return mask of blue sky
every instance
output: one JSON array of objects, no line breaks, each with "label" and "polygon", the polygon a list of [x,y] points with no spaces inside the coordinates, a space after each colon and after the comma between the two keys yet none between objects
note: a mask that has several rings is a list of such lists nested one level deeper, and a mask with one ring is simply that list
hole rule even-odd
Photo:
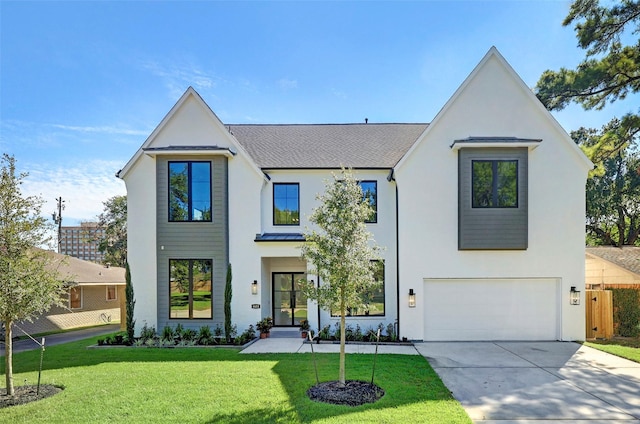
[{"label": "blue sky", "polygon": [[[495,45],[529,87],[533,87],[544,70],[575,66],[585,55],[577,46],[573,28],[560,26],[571,5],[569,1],[506,1],[322,2],[142,2],[65,2],[1,1],[0,6],[0,151],[15,155],[19,169],[30,173],[23,187],[24,193],[41,195],[47,202],[42,213],[53,212],[56,196],[65,198],[64,226],[95,218],[103,209],[102,202],[115,194],[125,194],[124,183],[113,176],[127,162],[189,85],[194,87],[224,123],[324,123],[371,122],[430,122],[491,46]],[[638,96],[608,106],[603,112],[587,112],[575,106],[554,115],[567,131],[583,126],[599,127],[615,116],[637,109]]]}]

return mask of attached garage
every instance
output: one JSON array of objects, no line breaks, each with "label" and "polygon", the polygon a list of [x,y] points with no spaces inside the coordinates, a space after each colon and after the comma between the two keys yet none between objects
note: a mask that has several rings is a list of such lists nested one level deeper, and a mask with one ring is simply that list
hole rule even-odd
[{"label": "attached garage", "polygon": [[517,340],[560,340],[560,292],[561,282],[557,279],[424,279],[424,296],[425,307],[424,318],[424,341]]}]

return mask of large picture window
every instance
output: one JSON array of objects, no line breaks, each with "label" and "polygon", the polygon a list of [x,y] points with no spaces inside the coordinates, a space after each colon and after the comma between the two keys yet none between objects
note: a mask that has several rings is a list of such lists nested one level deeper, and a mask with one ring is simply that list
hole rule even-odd
[{"label": "large picture window", "polygon": [[169,162],[169,221],[211,221],[212,216],[211,211],[211,162],[189,162]]},{"label": "large picture window", "polygon": [[364,221],[367,223],[377,223],[377,181],[361,181],[358,183],[361,188],[363,195],[364,200],[368,202],[373,209],[372,214]]},{"label": "large picture window", "polygon": [[169,259],[170,273],[170,280],[169,284],[170,296],[170,319],[208,319],[212,318],[212,260],[202,259]]},{"label": "large picture window", "polygon": [[518,162],[515,160],[472,160],[472,208],[518,208]]},{"label": "large picture window", "polygon": [[[368,292],[361,294],[361,299],[362,305],[359,307],[347,309],[347,316],[354,317],[377,316],[385,316],[385,273],[384,262],[379,260],[375,260],[370,262],[372,263],[374,279],[376,283]],[[339,316],[339,311],[332,311],[332,316]]]},{"label": "large picture window", "polygon": [[273,225],[300,225],[299,202],[299,183],[274,183],[273,188]]}]

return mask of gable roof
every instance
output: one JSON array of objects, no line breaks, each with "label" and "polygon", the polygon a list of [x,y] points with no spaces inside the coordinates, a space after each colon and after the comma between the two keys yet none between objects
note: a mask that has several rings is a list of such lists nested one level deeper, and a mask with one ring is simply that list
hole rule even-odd
[{"label": "gable roof", "polygon": [[125,285],[125,268],[120,267],[106,266],[50,251],[44,252],[52,258],[51,267],[56,268],[62,279],[74,282],[80,285]]},{"label": "gable roof", "polygon": [[396,168],[401,168],[411,155],[411,154],[423,141],[447,112],[462,94],[466,87],[471,84],[487,65],[490,60],[495,59],[505,69],[507,73],[536,107],[546,115],[550,122],[563,136],[561,137],[569,149],[575,152],[586,169],[592,169],[594,165],[576,144],[548,110],[544,106],[537,98],[533,92],[525,83],[506,60],[499,52],[495,46],[492,46],[479,63],[458,88],[432,121],[429,126],[422,135],[398,163]]},{"label": "gable roof", "polygon": [[[254,171],[263,178],[265,177],[258,168],[235,138],[228,132],[224,125],[213,111],[197,92],[192,87],[188,87],[185,92],[145,141],[123,168],[116,173],[116,177],[123,179],[140,157],[147,152],[161,151],[165,152],[173,149],[186,151],[195,149],[213,151],[227,152],[233,156],[237,153],[233,150],[238,150],[240,154],[246,157]],[[152,146],[154,140],[170,121],[190,98],[193,98],[205,111],[215,125],[222,129],[221,133],[226,134],[228,142],[235,148],[213,146],[188,146],[184,147],[168,146],[156,149]]]},{"label": "gable roof", "polygon": [[428,124],[406,124],[398,123],[378,124],[366,123],[364,124],[305,124],[283,125],[227,125],[230,131],[258,166],[263,169],[312,168],[327,168],[334,169],[342,166],[354,168],[393,168],[428,126]]},{"label": "gable roof", "polygon": [[640,275],[640,247],[630,246],[617,247],[613,246],[599,246],[597,247],[586,247],[586,253],[588,254],[605,260],[629,271]]}]

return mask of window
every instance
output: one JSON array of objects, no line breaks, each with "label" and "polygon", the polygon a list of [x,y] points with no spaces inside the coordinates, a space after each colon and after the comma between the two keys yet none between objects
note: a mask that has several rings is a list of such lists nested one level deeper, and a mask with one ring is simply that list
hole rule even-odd
[{"label": "window", "polygon": [[368,201],[373,209],[371,216],[364,221],[367,223],[377,223],[377,181],[362,181],[358,183],[361,188],[363,195],[364,200]]},{"label": "window", "polygon": [[170,274],[169,290],[170,292],[170,318],[195,319],[212,318],[212,260],[200,259],[185,259],[173,260],[169,260]]},{"label": "window", "polygon": [[173,222],[188,221],[211,221],[212,216],[211,211],[211,162],[169,162],[169,221]]},{"label": "window", "polygon": [[69,308],[72,309],[81,309],[82,307],[82,287],[72,287],[74,288],[70,288],[69,295]]},{"label": "window", "polygon": [[108,301],[112,301],[117,300],[117,293],[116,286],[114,285],[110,285],[106,287],[106,300]]},{"label": "window", "polygon": [[476,147],[458,149],[458,250],[526,250],[528,246],[528,147],[484,148]]},{"label": "window", "polygon": [[299,225],[299,183],[274,183],[273,188],[273,225]]},{"label": "window", "polygon": [[518,208],[518,162],[515,160],[472,160],[472,208]]},{"label": "window", "polygon": [[[370,316],[385,316],[385,275],[384,262],[379,260],[374,260],[370,262],[373,269],[374,280],[376,283],[368,292],[361,295],[361,299],[362,305],[359,307],[347,309],[347,316],[355,317]],[[339,311],[332,311],[332,316],[339,316]]]}]

